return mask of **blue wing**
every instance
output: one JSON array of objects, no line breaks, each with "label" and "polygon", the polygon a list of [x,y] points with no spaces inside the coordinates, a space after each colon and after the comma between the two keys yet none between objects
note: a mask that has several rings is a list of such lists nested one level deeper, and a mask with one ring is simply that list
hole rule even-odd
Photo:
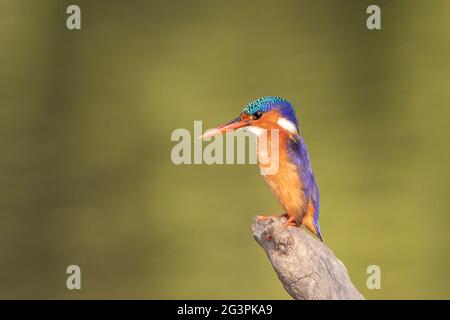
[{"label": "blue wing", "polygon": [[289,140],[288,148],[289,152],[289,156],[292,162],[296,164],[299,168],[300,174],[304,187],[305,196],[307,200],[312,202],[314,209],[314,224],[317,230],[319,238],[323,241],[320,229],[319,221],[320,201],[319,190],[312,169],[308,151],[305,143],[302,137],[296,135]]}]

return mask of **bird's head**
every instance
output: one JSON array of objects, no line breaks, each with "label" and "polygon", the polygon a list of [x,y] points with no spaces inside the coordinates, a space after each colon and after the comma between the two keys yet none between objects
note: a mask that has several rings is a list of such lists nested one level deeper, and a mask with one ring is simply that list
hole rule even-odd
[{"label": "bird's head", "polygon": [[259,136],[266,130],[275,129],[284,130],[291,134],[298,134],[298,125],[294,110],[291,104],[283,98],[270,96],[258,99],[247,104],[238,117],[227,123],[206,132],[201,138],[206,138],[225,133],[225,132],[238,129],[243,128]]}]

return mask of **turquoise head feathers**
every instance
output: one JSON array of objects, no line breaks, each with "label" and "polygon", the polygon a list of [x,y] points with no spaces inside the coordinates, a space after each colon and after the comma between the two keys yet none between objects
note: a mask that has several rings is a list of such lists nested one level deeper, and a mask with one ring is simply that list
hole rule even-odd
[{"label": "turquoise head feathers", "polygon": [[246,114],[251,115],[257,112],[260,112],[264,113],[270,111],[274,109],[278,109],[282,117],[283,117],[295,124],[298,131],[298,122],[296,117],[294,108],[292,106],[289,101],[280,97],[272,96],[266,96],[268,97],[263,97],[255,100],[246,105],[242,111],[242,112]]}]

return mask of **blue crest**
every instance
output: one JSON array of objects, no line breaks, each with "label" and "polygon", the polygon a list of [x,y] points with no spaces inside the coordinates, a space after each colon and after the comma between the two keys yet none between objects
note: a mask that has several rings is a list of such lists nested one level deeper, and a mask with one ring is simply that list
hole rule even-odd
[{"label": "blue crest", "polygon": [[269,96],[267,97],[263,97],[253,101],[246,105],[242,112],[246,114],[251,115],[259,111],[264,113],[265,112],[278,108],[281,115],[292,122],[296,125],[298,131],[298,124],[295,112],[290,102],[280,97]]}]

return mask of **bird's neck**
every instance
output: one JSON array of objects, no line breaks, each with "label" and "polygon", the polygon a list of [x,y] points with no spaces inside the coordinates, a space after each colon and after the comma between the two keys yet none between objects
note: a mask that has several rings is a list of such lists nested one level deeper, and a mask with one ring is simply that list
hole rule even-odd
[{"label": "bird's neck", "polygon": [[266,168],[278,168],[275,173],[273,174],[277,174],[279,170],[278,169],[285,169],[289,165],[290,161],[289,157],[288,146],[289,140],[295,138],[292,134],[286,130],[278,128],[269,128],[265,130],[265,134],[258,136],[257,141],[257,148],[258,164],[261,170],[264,170]]}]

